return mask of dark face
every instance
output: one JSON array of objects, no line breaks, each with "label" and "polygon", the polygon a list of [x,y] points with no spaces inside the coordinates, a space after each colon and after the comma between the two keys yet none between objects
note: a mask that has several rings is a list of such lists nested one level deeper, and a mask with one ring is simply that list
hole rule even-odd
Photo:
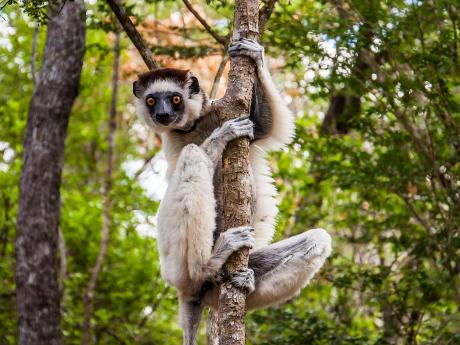
[{"label": "dark face", "polygon": [[158,123],[165,126],[175,123],[180,122],[182,118],[184,111],[184,100],[182,94],[177,92],[172,92],[169,91],[165,92],[157,92],[145,95],[145,104],[148,109],[150,116],[154,122]]}]

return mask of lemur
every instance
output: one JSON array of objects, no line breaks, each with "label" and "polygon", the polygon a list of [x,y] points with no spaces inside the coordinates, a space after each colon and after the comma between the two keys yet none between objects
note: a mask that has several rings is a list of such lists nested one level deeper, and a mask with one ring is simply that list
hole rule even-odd
[{"label": "lemur", "polygon": [[[246,56],[256,61],[257,75],[250,114],[244,115],[239,119],[226,121],[222,125],[211,110],[211,104],[196,78],[190,71],[167,68],[155,70],[140,75],[133,85],[137,112],[147,125],[161,135],[168,166],[167,174],[168,186],[158,212],[158,241],[162,278],[177,289],[179,304],[179,317],[185,345],[195,345],[197,331],[204,306],[216,306],[218,296],[216,284],[223,265],[233,252],[243,247],[252,249],[249,256],[249,268],[232,274],[229,278],[233,285],[247,291],[247,309],[260,308],[286,301],[297,295],[323,264],[331,251],[331,237],[324,229],[314,229],[270,245],[275,229],[275,218],[277,211],[276,193],[265,157],[265,150],[281,149],[292,140],[294,129],[293,116],[283,101],[272,80],[265,63],[263,47],[253,40],[239,40],[229,46],[228,53],[230,57]],[[221,233],[214,243],[214,233],[216,229],[216,204],[214,175],[227,143],[243,135],[250,138],[250,166],[253,178],[254,194],[253,222],[251,226],[234,228]]]}]

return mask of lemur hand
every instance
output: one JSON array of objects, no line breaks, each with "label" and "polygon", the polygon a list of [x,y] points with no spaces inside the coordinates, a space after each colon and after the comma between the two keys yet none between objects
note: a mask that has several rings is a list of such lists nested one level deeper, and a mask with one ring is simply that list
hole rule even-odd
[{"label": "lemur hand", "polygon": [[229,120],[223,123],[221,127],[217,129],[217,134],[221,139],[227,143],[232,140],[237,138],[246,136],[253,140],[254,136],[254,123],[247,117],[242,117],[235,119]]},{"label": "lemur hand", "polygon": [[262,68],[264,64],[264,48],[257,42],[253,40],[247,39],[240,39],[242,40],[235,41],[230,44],[228,51],[229,56],[232,58],[238,56],[246,56],[254,60],[258,68]]},{"label": "lemur hand", "polygon": [[225,148],[227,143],[237,138],[247,136],[252,140],[254,137],[254,125],[252,121],[250,121],[248,117],[244,117],[227,121],[220,127],[216,128],[208,138],[202,143],[201,147],[210,158],[214,165],[215,166],[222,157],[222,153]]}]

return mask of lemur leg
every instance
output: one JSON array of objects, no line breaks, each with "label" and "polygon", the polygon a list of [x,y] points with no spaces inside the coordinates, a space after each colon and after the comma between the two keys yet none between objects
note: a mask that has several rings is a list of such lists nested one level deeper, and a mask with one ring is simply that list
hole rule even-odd
[{"label": "lemur leg", "polygon": [[[276,243],[254,252],[250,254],[249,261],[249,266],[254,272],[255,286],[255,290],[247,296],[247,307],[251,309],[264,307],[275,304],[281,303],[290,299],[297,295],[301,290],[321,267],[331,252],[331,238],[325,230],[321,229],[314,229]],[[236,285],[240,284],[239,280]]]},{"label": "lemur leg", "polygon": [[179,297],[179,323],[183,331],[183,345],[196,345],[196,337],[200,322],[203,309],[203,304],[198,300],[188,300],[180,296]]},{"label": "lemur leg", "polygon": [[247,119],[227,121],[222,127],[215,130],[209,139],[200,147],[192,144],[185,146],[182,150],[159,210],[158,217],[159,234],[158,239],[160,254],[162,276],[169,283],[175,286],[179,292],[180,306],[180,319],[184,334],[184,344],[189,345],[195,344],[196,334],[200,319],[203,306],[200,296],[200,290],[204,282],[213,280],[229,256],[235,251],[243,247],[253,248],[254,240],[250,234],[252,228],[244,227],[230,229],[219,237],[213,249],[213,232],[215,228],[215,203],[213,185],[213,177],[215,165],[228,141],[244,135],[252,136],[252,123]]}]

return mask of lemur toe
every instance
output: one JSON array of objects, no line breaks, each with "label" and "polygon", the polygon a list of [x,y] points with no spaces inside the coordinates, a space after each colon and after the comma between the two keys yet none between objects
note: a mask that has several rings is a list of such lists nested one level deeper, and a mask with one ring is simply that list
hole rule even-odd
[{"label": "lemur toe", "polygon": [[242,40],[236,41],[231,44],[228,50],[228,53],[231,58],[239,56],[245,56],[250,58],[254,60],[258,65],[263,64],[263,60],[264,48],[260,44],[253,40],[244,39]]},{"label": "lemur toe", "polygon": [[254,247],[255,243],[254,239],[250,234],[254,229],[248,226],[241,226],[243,227],[232,228],[228,230],[223,234],[228,242],[230,243],[234,250],[238,250],[245,247],[250,249]]},{"label": "lemur toe", "polygon": [[224,132],[228,135],[230,140],[235,139],[241,137],[248,136],[252,140],[254,136],[254,125],[252,121],[247,117],[239,118],[227,121],[224,125]]},{"label": "lemur toe", "polygon": [[232,42],[229,47],[229,50],[233,49],[237,49],[244,48],[251,50],[262,51],[264,49],[262,45],[256,41],[251,39],[240,39],[240,40]]},{"label": "lemur toe", "polygon": [[254,271],[249,268],[245,268],[247,269],[242,269],[230,274],[230,281],[233,286],[237,288],[245,291],[249,294],[253,292],[255,289],[255,282]]}]

